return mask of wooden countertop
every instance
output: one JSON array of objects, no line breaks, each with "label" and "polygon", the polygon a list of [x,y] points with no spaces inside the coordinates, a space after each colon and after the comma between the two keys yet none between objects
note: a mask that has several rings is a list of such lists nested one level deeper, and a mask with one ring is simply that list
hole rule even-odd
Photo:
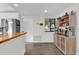
[{"label": "wooden countertop", "polygon": [[0,43],[2,43],[15,38],[20,36],[26,34],[25,32],[15,32],[17,33],[7,34],[0,34]]}]

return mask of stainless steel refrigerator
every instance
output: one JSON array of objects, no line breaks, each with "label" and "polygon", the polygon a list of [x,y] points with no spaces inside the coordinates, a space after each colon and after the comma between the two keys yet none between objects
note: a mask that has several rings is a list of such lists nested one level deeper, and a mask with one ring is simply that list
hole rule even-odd
[{"label": "stainless steel refrigerator", "polygon": [[12,29],[13,27],[13,32],[20,32],[20,20],[16,19],[12,19],[13,24]]}]

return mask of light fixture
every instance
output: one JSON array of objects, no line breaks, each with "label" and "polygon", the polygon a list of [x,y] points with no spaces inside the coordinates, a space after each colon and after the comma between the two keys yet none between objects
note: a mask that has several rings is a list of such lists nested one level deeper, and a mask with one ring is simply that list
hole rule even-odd
[{"label": "light fixture", "polygon": [[14,4],[14,6],[20,6],[18,4]]},{"label": "light fixture", "polygon": [[11,24],[14,22],[7,22]]},{"label": "light fixture", "polygon": [[49,10],[44,10],[45,13],[49,12],[47,11]]}]

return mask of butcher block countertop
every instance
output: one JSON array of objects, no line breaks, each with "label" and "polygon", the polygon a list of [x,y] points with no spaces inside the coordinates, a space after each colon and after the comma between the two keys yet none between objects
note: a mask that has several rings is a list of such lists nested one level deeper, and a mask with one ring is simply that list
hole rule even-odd
[{"label": "butcher block countertop", "polygon": [[7,34],[0,34],[0,43],[2,43],[13,39],[18,37],[22,35],[25,35],[27,33],[25,32],[15,32],[17,33]]}]

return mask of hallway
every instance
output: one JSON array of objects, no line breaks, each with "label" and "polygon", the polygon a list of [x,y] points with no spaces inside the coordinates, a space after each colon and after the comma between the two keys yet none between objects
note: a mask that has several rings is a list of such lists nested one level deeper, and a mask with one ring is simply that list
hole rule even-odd
[{"label": "hallway", "polygon": [[31,43],[33,44],[29,43],[31,44],[26,44],[25,46],[26,50],[25,48],[26,51],[24,55],[63,55],[54,45],[53,43]]}]

